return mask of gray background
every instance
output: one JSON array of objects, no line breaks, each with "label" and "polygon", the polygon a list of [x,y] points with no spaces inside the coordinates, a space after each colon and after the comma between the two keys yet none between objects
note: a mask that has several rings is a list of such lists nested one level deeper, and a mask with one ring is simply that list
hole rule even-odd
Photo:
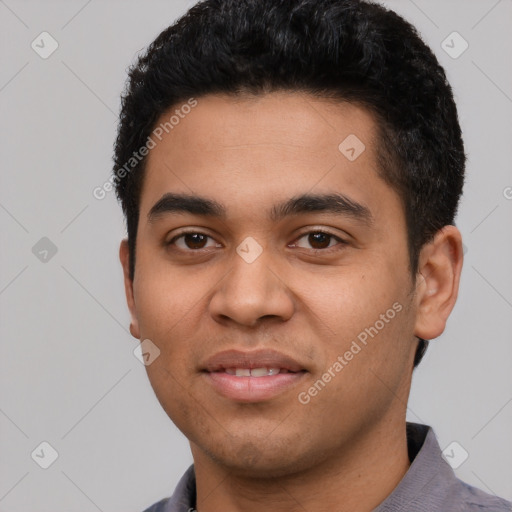
[{"label": "gray background", "polygon": [[[118,255],[119,240],[124,236],[124,222],[113,192],[100,202],[91,193],[109,177],[119,101],[129,63],[168,25],[194,1],[42,1],[0,0],[0,80],[1,156],[0,219],[2,246],[0,267],[1,347],[0,370],[0,512],[138,511],[172,492],[179,477],[192,461],[186,440],[162,411],[147,380],[144,366],[132,355],[137,343],[128,332],[129,322]],[[414,378],[408,419],[434,425],[442,448],[456,440],[470,455],[456,472],[465,481],[512,500],[512,378],[510,373],[512,312],[512,187],[512,72],[510,67],[512,6],[511,0],[451,1],[397,0],[385,2],[415,24],[445,66],[456,95],[469,158],[467,183],[457,223],[467,248],[459,299],[445,333],[433,343]],[[48,31],[60,46],[48,59],[42,59],[30,46],[41,31]],[[45,440],[59,453],[50,468],[42,470],[30,455]],[[455,30],[469,43],[469,48],[455,60],[440,45]],[[41,247],[33,248],[45,236],[58,248],[41,262]],[[460,41],[449,44],[460,50]]]}]

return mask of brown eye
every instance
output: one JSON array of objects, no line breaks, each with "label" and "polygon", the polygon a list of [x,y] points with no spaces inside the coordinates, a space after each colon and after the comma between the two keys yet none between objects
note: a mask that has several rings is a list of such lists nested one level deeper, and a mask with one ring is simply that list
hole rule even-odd
[{"label": "brown eye", "polygon": [[202,234],[196,233],[189,233],[184,235],[184,242],[187,247],[193,249],[199,249],[203,248],[205,244],[208,237]]},{"label": "brown eye", "polygon": [[178,235],[170,240],[167,245],[174,245],[181,250],[190,252],[207,248],[206,244],[209,238],[213,241],[211,237],[205,234],[197,232],[185,232]]},{"label": "brown eye", "polygon": [[312,246],[313,248],[318,249],[324,249],[328,247],[330,242],[332,238],[330,235],[323,233],[312,233],[308,235],[308,241]]},{"label": "brown eye", "polygon": [[[332,234],[326,232],[320,231],[311,231],[300,236],[297,240],[306,239],[307,244],[311,247],[304,246],[297,243],[296,246],[303,248],[310,248],[315,251],[324,251],[333,247],[337,245],[344,245],[345,243],[342,239]],[[335,242],[339,242],[333,244],[330,242]]]}]

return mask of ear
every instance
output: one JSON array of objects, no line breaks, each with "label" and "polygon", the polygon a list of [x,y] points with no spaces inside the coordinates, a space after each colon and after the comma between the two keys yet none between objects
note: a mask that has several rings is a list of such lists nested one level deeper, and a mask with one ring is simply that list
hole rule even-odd
[{"label": "ear", "polygon": [[456,226],[448,225],[437,232],[432,242],[425,245],[421,251],[419,258],[419,266],[416,282],[417,313],[414,333],[417,337],[427,340],[435,338],[441,335],[445,329],[447,320],[455,304],[457,298],[463,261],[462,236]]},{"label": "ear", "polygon": [[134,338],[140,339],[140,333],[133,290],[133,282],[130,277],[129,267],[130,260],[128,240],[127,239],[123,239],[120,246],[119,257],[122,265],[124,276],[124,281],[127,304],[131,315],[130,332]]}]

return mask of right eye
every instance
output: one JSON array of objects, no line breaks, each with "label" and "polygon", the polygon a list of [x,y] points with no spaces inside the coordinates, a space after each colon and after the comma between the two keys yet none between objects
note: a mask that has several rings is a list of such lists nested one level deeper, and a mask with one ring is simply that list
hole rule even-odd
[{"label": "right eye", "polygon": [[[210,238],[213,242],[213,238],[203,233],[195,231],[187,231],[179,234],[172,238],[166,245],[169,246],[176,246],[180,250],[186,252],[196,252],[204,248],[208,248],[205,244],[206,240]],[[214,247],[218,247],[221,245],[219,244],[212,246]],[[180,241],[180,243],[176,242]]]}]

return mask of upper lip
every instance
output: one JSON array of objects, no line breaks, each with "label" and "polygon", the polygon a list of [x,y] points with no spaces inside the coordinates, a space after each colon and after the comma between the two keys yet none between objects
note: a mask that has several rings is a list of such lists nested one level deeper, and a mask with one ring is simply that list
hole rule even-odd
[{"label": "upper lip", "polygon": [[241,368],[250,369],[267,367],[268,368],[276,368],[285,369],[291,372],[299,372],[306,369],[301,364],[291,357],[271,349],[261,349],[254,351],[242,351],[234,349],[220,352],[207,359],[204,364],[202,370],[209,372],[213,372],[233,368]]}]

